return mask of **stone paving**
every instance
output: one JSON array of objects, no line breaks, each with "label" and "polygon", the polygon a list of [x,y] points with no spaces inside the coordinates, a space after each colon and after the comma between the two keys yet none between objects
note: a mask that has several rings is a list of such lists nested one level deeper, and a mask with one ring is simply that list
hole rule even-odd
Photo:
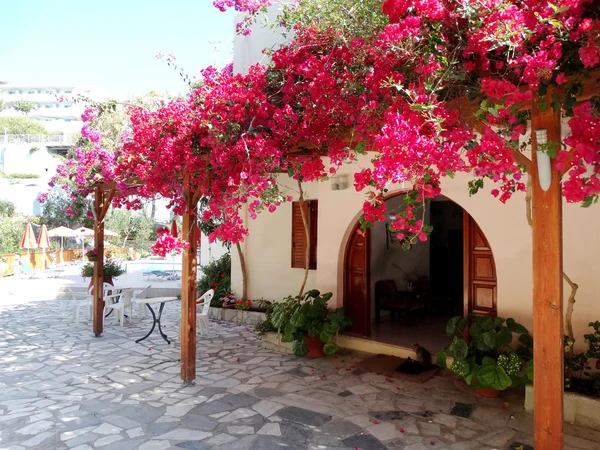
[{"label": "stone paving", "polygon": [[[363,373],[353,364],[363,356],[355,351],[313,361],[265,350],[251,327],[230,323],[212,323],[209,336],[199,337],[196,385],[183,387],[179,375],[178,302],[167,304],[163,315],[164,331],[173,341],[169,346],[157,334],[137,345],[134,341],[150,328],[149,318],[119,327],[108,318],[103,338],[93,338],[89,321],[77,325],[67,316],[69,303],[63,300],[0,306],[0,449],[142,450],[183,449],[226,449],[277,450],[285,449],[440,450],[532,448],[531,416],[523,412],[522,395],[505,393],[501,399],[478,399],[468,387],[449,377],[435,377],[424,384],[390,380],[373,373]],[[600,449],[600,431],[567,425],[566,449]]]}]

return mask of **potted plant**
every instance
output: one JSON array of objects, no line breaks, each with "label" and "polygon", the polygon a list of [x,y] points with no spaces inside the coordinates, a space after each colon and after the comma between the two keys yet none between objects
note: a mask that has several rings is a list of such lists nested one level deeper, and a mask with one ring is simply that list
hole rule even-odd
[{"label": "potted plant", "polygon": [[336,353],[340,348],[332,340],[341,330],[352,323],[350,318],[345,315],[343,308],[339,308],[334,311],[329,311],[327,307],[328,300],[332,297],[332,293],[327,293],[321,296],[319,290],[312,290],[305,293],[301,298],[288,296],[283,302],[274,304],[271,319],[273,325],[279,333],[283,331],[282,342],[293,342],[293,353],[297,356],[307,356],[313,358]]},{"label": "potted plant", "polygon": [[88,261],[93,262],[97,261],[97,250],[95,249],[91,249],[86,252],[85,255],[87,257]]},{"label": "potted plant", "polygon": [[[127,272],[122,267],[117,261],[111,259],[107,259],[104,263],[104,282],[113,285],[113,279],[118,277]],[[81,272],[81,276],[84,278],[93,278],[94,272],[94,264],[88,263],[82,267]],[[90,280],[90,288],[92,285],[94,280]]]},{"label": "potted plant", "polygon": [[[533,365],[532,354],[533,340],[527,329],[512,318],[506,319],[488,316],[479,316],[471,314],[466,317],[454,317],[448,322],[446,331],[449,336],[453,336],[453,342],[448,346],[454,360],[450,368],[456,375],[463,378],[468,385],[474,386],[478,395],[489,397],[496,397],[505,389],[526,384],[527,380],[533,380]],[[446,363],[447,353],[445,349],[437,353],[437,363],[443,368],[447,368]],[[513,340],[513,333],[518,334],[518,345],[511,347]]]}]

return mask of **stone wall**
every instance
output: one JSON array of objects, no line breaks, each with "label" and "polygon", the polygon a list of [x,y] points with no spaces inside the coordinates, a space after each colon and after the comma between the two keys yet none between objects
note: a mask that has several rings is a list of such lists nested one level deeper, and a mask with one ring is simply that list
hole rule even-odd
[{"label": "stone wall", "polygon": [[[596,429],[600,429],[600,416],[598,412],[600,408],[600,399],[587,396],[571,392],[564,392],[564,421],[573,424],[579,425]],[[525,408],[525,412],[533,413],[533,404],[534,400],[533,393],[533,385],[526,385]]]},{"label": "stone wall", "polygon": [[266,316],[265,313],[251,311],[232,309],[217,308],[211,307],[209,310],[209,318],[216,320],[230,321],[242,324],[254,326],[265,320]]}]

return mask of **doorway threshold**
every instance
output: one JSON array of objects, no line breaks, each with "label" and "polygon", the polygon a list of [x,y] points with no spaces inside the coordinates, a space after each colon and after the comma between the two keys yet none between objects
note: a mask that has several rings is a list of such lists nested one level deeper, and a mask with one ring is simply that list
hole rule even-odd
[{"label": "doorway threshold", "polygon": [[412,348],[377,341],[364,337],[347,334],[337,336],[336,342],[340,347],[352,350],[355,350],[368,353],[388,355],[404,358],[410,358],[415,359],[416,355]]},{"label": "doorway threshold", "polygon": [[[354,350],[366,353],[386,355],[398,357],[406,359],[407,358],[416,359],[416,352],[411,348],[377,341],[364,337],[350,334],[338,335],[335,342],[339,347],[350,350]],[[446,361],[448,367],[450,367],[454,360],[450,355]],[[435,354],[432,354],[433,362],[435,365]]]}]

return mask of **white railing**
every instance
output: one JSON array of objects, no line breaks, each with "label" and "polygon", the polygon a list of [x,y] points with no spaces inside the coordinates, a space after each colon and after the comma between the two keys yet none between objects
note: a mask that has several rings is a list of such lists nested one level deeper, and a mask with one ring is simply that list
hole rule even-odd
[{"label": "white railing", "polygon": [[35,143],[55,145],[74,145],[79,135],[66,135],[56,134],[52,135],[34,134],[7,134],[5,135],[0,135],[0,141],[8,144],[29,143]]}]

